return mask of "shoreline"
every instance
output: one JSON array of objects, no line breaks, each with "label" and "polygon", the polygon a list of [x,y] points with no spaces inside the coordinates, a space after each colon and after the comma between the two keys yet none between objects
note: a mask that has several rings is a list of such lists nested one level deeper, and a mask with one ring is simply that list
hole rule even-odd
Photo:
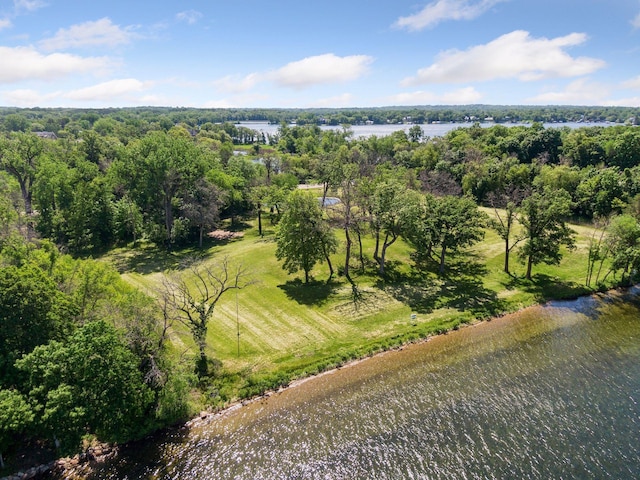
[{"label": "shoreline", "polygon": [[26,470],[21,470],[0,478],[0,480],[15,480],[36,479],[54,472],[65,478],[83,478],[93,465],[117,456],[120,448],[140,442],[173,430],[180,431],[202,427],[216,420],[230,415],[244,407],[256,403],[266,401],[271,397],[296,388],[308,382],[360,364],[370,359],[382,357],[391,353],[401,351],[412,346],[424,345],[435,339],[449,334],[454,331],[465,328],[478,327],[510,315],[518,314],[532,308],[543,308],[554,302],[566,302],[598,296],[622,295],[640,287],[638,284],[629,286],[619,286],[608,289],[568,298],[560,298],[550,299],[524,306],[513,311],[509,311],[483,319],[477,319],[471,322],[458,325],[441,333],[435,333],[419,339],[409,341],[360,357],[345,361],[344,363],[311,375],[303,376],[294,379],[287,384],[276,389],[270,389],[249,398],[235,401],[224,407],[215,411],[204,410],[198,415],[189,419],[155,431],[140,439],[121,444],[99,443],[72,457],[61,457],[45,464],[33,466]]},{"label": "shoreline", "polygon": [[219,410],[215,411],[203,411],[197,416],[175,426],[179,429],[204,426],[214,420],[230,414],[243,407],[253,403],[266,400],[273,396],[294,388],[313,380],[362,363],[370,359],[377,358],[393,352],[401,351],[411,346],[425,344],[437,338],[448,335],[452,332],[465,328],[478,327],[504,317],[517,314],[533,308],[543,308],[554,302],[568,302],[586,298],[626,293],[640,285],[632,285],[630,286],[619,286],[601,291],[597,290],[585,295],[579,295],[571,297],[548,299],[541,302],[527,305],[512,311],[508,311],[483,319],[476,319],[471,322],[461,324],[442,333],[434,333],[422,338],[405,342],[393,347],[360,357],[355,358],[346,361],[342,364],[314,374],[296,378],[286,385],[274,390],[267,390],[262,393],[246,399],[235,401]]}]

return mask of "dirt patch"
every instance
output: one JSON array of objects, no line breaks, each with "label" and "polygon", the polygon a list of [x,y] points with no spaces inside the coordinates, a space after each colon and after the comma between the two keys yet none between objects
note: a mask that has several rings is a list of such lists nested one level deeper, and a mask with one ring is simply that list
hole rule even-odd
[{"label": "dirt patch", "polygon": [[242,237],[245,234],[242,232],[234,232],[226,230],[213,230],[215,231],[207,232],[207,236],[216,240],[229,240]]}]

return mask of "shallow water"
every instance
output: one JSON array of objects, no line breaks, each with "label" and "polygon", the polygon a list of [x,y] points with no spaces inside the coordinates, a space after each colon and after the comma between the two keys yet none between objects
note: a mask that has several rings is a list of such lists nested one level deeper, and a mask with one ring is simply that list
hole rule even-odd
[{"label": "shallow water", "polygon": [[188,431],[176,431],[128,447],[117,459],[106,462],[93,478],[222,479],[384,479],[627,478],[640,478],[640,305],[637,289],[623,298],[616,296],[552,303],[451,333],[399,351],[390,352],[304,382],[264,400],[252,403]]}]

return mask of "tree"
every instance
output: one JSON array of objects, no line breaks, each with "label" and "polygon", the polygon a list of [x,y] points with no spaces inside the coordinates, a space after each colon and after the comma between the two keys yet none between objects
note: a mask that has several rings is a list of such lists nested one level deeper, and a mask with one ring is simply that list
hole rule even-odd
[{"label": "tree", "polygon": [[631,284],[640,265],[640,225],[636,219],[632,216],[627,214],[623,214],[612,219],[609,227],[606,241],[610,254],[612,258],[611,271],[616,272],[622,270],[621,281],[625,282],[625,277],[629,284]]},{"label": "tree", "polygon": [[64,313],[70,301],[57,288],[50,276],[34,264],[29,263],[22,266],[9,266],[0,268],[0,346],[0,382],[11,382],[14,361],[22,355],[30,352],[37,346],[45,343],[53,338],[58,338],[64,331],[69,319]]},{"label": "tree", "polygon": [[494,210],[495,217],[489,220],[489,226],[496,231],[505,243],[505,249],[504,272],[510,275],[509,264],[510,254],[513,249],[522,239],[517,237],[512,244],[511,241],[512,231],[518,217],[518,209],[524,195],[524,191],[511,185],[508,191],[496,192],[491,192],[488,199]]},{"label": "tree", "polygon": [[34,421],[35,415],[32,408],[24,397],[18,391],[0,389],[0,469],[5,468],[3,454],[11,444],[12,436],[21,434]]},{"label": "tree", "polygon": [[300,190],[294,190],[289,196],[286,209],[278,225],[276,236],[277,243],[276,256],[280,261],[284,259],[283,268],[291,274],[303,269],[305,276],[305,283],[309,283],[309,275],[311,270],[316,263],[336,251],[337,247],[337,241],[333,232],[324,218],[319,201],[311,192]]},{"label": "tree", "polygon": [[182,208],[185,215],[193,225],[198,228],[199,240],[199,247],[202,248],[203,242],[203,234],[205,229],[209,229],[215,226],[219,219],[219,209],[222,204],[221,193],[215,185],[203,178],[197,180],[193,186],[187,193],[184,199],[184,203]]},{"label": "tree", "polygon": [[6,171],[18,181],[24,203],[24,207],[28,220],[27,227],[30,235],[33,230],[33,226],[30,220],[33,214],[32,199],[33,192],[32,187],[34,182],[39,161],[44,151],[44,144],[43,140],[33,134],[15,133],[9,140],[5,140],[0,143],[0,168]]},{"label": "tree", "polygon": [[197,365],[200,376],[206,376],[208,372],[208,359],[206,353],[208,328],[216,306],[223,294],[232,289],[241,289],[253,283],[244,267],[238,266],[233,269],[226,258],[217,265],[213,266],[194,264],[189,268],[190,277],[189,282],[193,287],[189,286],[184,276],[179,276],[164,283],[170,303],[179,314],[178,320],[188,327],[198,348],[199,354]]},{"label": "tree", "polygon": [[374,259],[378,262],[380,275],[384,276],[387,250],[398,238],[402,230],[402,222],[403,218],[400,214],[401,209],[405,206],[407,189],[398,181],[394,180],[383,181],[375,185],[373,193],[371,214],[372,222],[372,227],[375,237],[375,242]]},{"label": "tree", "polygon": [[470,197],[461,197],[447,196],[436,200],[435,205],[433,239],[434,246],[440,246],[439,267],[440,274],[444,273],[445,267],[445,260],[447,252],[456,252],[461,248],[472,245],[485,238],[483,228],[486,222],[486,216],[479,210],[475,202]]},{"label": "tree", "polygon": [[547,188],[540,192],[535,192],[523,201],[520,210],[520,221],[524,230],[524,243],[519,252],[520,257],[526,261],[527,268],[525,278],[531,280],[532,266],[540,263],[559,264],[562,257],[561,246],[566,245],[569,249],[574,247],[574,232],[566,225],[564,218],[571,213],[571,197],[565,190],[552,190]]},{"label": "tree", "polygon": [[79,447],[80,439],[88,433],[97,435],[99,439],[107,441],[123,441],[143,432],[144,419],[153,401],[153,395],[138,368],[138,359],[125,345],[118,330],[103,321],[89,323],[75,331],[65,342],[53,341],[36,349],[16,362],[16,366],[27,378],[25,385],[29,396],[41,413],[39,420],[42,428],[61,443],[62,453],[71,453]]},{"label": "tree", "polygon": [[204,174],[206,167],[204,152],[193,143],[191,139],[173,133],[152,132],[140,140],[129,144],[121,161],[114,163],[113,168],[115,176],[131,197],[150,218],[163,226],[163,239],[168,246],[175,240],[173,229],[175,218],[175,205]]}]

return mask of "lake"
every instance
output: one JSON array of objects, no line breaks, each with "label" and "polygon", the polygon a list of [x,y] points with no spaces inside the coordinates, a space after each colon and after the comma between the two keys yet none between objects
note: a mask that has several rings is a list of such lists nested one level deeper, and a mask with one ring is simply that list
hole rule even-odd
[{"label": "lake", "polygon": [[[353,132],[353,138],[366,137],[374,135],[379,136],[386,136],[401,129],[407,133],[413,125],[409,124],[381,124],[379,125],[355,125],[348,128]],[[419,125],[426,136],[431,137],[443,136],[448,132],[456,128],[471,127],[474,123],[439,123],[435,124],[427,124]],[[279,127],[279,124],[270,124],[266,122],[240,122],[237,125],[260,131],[266,134],[272,135],[276,133]],[[566,123],[547,123],[543,124],[545,128],[560,128],[564,127],[575,128],[594,126],[611,126],[616,124],[601,122],[603,123],[588,123],[568,122]],[[323,130],[340,130],[344,127],[338,126],[330,126],[324,125],[320,127]],[[530,126],[530,124],[514,123],[499,124],[507,127],[518,126]],[[496,125],[495,123],[485,122],[478,124],[485,129]]]},{"label": "lake", "polygon": [[100,465],[91,478],[120,479],[401,479],[481,479],[640,478],[640,289],[538,306],[386,353],[328,373],[187,428],[176,429],[124,447],[119,456]]}]

